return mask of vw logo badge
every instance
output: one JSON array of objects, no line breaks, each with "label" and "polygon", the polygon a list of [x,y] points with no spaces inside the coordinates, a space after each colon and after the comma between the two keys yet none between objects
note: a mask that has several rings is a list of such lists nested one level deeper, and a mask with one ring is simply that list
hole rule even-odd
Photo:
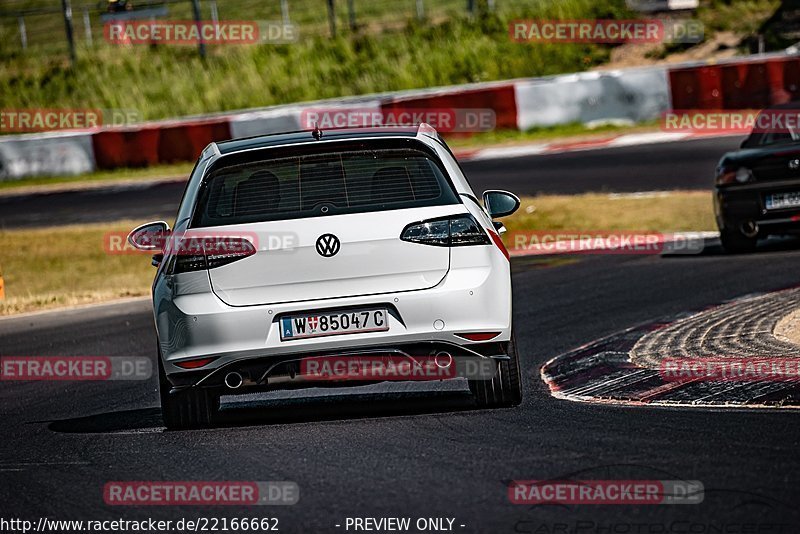
[{"label": "vw logo badge", "polygon": [[337,254],[341,247],[339,239],[334,234],[323,234],[316,240],[316,249],[319,254],[324,257],[331,257]]},{"label": "vw logo badge", "polygon": [[795,170],[799,169],[800,167],[800,159],[794,159],[790,160],[788,165],[790,169]]}]

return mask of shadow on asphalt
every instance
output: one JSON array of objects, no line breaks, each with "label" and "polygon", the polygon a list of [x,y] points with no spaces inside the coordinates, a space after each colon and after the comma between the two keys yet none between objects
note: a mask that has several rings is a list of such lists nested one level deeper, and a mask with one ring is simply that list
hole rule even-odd
[{"label": "shadow on asphalt", "polygon": [[[475,409],[474,401],[470,393],[466,392],[435,392],[392,394],[354,394],[272,400],[251,400],[228,403],[224,397],[217,424],[218,427],[225,427],[303,423],[336,420],[417,415],[453,412]],[[163,430],[160,407],[142,409],[106,412],[89,416],[52,421],[47,427],[51,431],[65,433],[142,433]]]}]

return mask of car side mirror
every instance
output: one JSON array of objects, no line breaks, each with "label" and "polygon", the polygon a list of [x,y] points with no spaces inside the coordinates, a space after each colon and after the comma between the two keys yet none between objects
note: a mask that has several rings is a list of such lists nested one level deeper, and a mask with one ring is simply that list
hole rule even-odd
[{"label": "car side mirror", "polygon": [[483,193],[484,205],[492,218],[504,217],[512,214],[520,207],[520,200],[515,194],[500,190],[489,190]]},{"label": "car side mirror", "polygon": [[170,227],[165,221],[158,221],[144,224],[131,231],[127,237],[128,241],[135,249],[143,251],[163,251],[167,240],[170,234]]}]

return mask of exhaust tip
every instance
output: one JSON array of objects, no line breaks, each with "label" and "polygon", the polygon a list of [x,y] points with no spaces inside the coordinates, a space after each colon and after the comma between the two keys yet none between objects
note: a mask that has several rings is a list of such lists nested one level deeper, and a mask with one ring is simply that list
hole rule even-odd
[{"label": "exhaust tip", "polygon": [[243,382],[243,378],[241,374],[237,372],[229,372],[225,377],[224,382],[226,386],[230,389],[237,389],[242,386]]},{"label": "exhaust tip", "polygon": [[758,224],[754,221],[745,221],[740,227],[741,233],[747,237],[755,237],[758,233],[759,229]]},{"label": "exhaust tip", "polygon": [[437,353],[434,357],[434,361],[437,366],[442,369],[449,368],[453,362],[453,358],[451,354],[447,352],[442,351]]}]

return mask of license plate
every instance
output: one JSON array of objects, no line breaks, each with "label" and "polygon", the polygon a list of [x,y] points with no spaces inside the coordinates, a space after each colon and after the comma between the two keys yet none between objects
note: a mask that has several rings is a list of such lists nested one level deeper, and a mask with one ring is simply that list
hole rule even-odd
[{"label": "license plate", "polygon": [[282,341],[336,335],[369,332],[385,331],[389,330],[388,321],[388,314],[385,308],[367,309],[297,315],[282,317],[280,321]]},{"label": "license plate", "polygon": [[777,209],[797,207],[800,206],[800,192],[792,192],[788,193],[780,193],[768,195],[766,196],[765,203],[766,209]]}]

